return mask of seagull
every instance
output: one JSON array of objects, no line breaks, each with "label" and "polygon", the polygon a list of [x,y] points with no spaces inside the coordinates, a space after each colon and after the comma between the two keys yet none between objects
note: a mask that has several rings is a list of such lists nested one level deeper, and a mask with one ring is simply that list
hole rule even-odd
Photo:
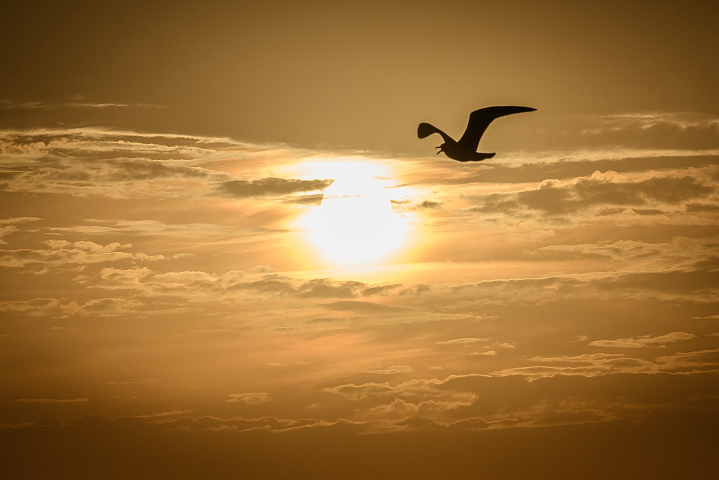
[{"label": "seagull", "polygon": [[535,108],[516,106],[493,106],[480,109],[471,113],[466,130],[458,142],[439,129],[427,123],[420,123],[418,127],[418,137],[422,139],[432,134],[437,133],[443,137],[444,143],[438,147],[438,153],[444,152],[447,157],[461,162],[480,161],[493,157],[496,153],[485,153],[477,152],[479,141],[490,123],[497,118],[512,114],[535,111]]}]

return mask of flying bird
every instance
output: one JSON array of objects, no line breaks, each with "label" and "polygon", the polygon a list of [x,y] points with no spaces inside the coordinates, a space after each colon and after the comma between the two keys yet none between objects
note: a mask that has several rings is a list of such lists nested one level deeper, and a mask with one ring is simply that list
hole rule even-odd
[{"label": "flying bird", "polygon": [[460,140],[456,141],[439,129],[427,123],[420,123],[418,127],[418,137],[422,139],[432,134],[437,133],[443,137],[444,143],[438,147],[439,151],[436,153],[444,152],[447,157],[461,162],[478,161],[494,157],[495,153],[485,153],[477,152],[479,141],[491,122],[499,117],[519,113],[535,111],[535,108],[516,106],[493,106],[474,111],[470,115],[469,122],[465,131]]}]

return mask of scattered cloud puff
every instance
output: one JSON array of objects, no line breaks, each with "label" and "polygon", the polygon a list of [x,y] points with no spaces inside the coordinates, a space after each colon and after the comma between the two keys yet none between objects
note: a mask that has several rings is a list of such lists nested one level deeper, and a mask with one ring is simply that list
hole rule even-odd
[{"label": "scattered cloud puff", "polygon": [[231,394],[229,396],[230,398],[224,401],[231,403],[237,402],[241,402],[247,405],[259,405],[266,402],[270,401],[269,394],[266,392],[257,392],[253,393]]},{"label": "scattered cloud puff", "polygon": [[432,210],[436,210],[441,208],[442,203],[437,201],[426,200],[419,202],[414,202],[411,200],[391,200],[391,203],[394,209],[398,211],[411,211]]},{"label": "scattered cloud puff", "polygon": [[468,355],[481,356],[496,356],[497,354],[497,352],[493,350],[488,350],[490,351],[478,352],[473,352]]},{"label": "scattered cloud puff", "polygon": [[646,336],[634,338],[625,338],[614,340],[597,340],[589,343],[590,346],[620,348],[642,348],[657,344],[663,345],[667,343],[689,340],[697,337],[695,335],[684,332],[674,332],[656,337]]}]

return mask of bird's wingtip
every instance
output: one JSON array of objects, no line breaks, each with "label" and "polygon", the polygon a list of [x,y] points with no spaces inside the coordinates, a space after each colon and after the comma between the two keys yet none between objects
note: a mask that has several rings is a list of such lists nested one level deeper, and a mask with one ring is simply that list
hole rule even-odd
[{"label": "bird's wingtip", "polygon": [[427,123],[420,123],[417,130],[417,134],[419,139],[421,139],[425,138],[433,133],[437,132],[436,131],[435,127]]}]

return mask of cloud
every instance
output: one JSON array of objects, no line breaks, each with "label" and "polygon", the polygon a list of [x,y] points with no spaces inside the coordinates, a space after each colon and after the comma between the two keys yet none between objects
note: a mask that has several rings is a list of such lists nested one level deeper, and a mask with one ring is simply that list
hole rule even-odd
[{"label": "cloud", "polygon": [[405,365],[394,365],[383,369],[365,370],[365,373],[385,375],[390,375],[404,373],[408,373],[413,371],[412,367]]},{"label": "cloud", "polygon": [[558,375],[573,376],[593,377],[624,373],[639,374],[656,374],[663,373],[686,374],[696,374],[706,372],[716,372],[719,365],[719,349],[681,353],[660,357],[653,361],[643,359],[627,357],[622,354],[586,354],[575,356],[543,357],[534,357],[529,360],[538,363],[565,363],[569,365],[561,366],[539,365],[535,366],[507,368],[489,373],[490,377],[504,377],[517,375],[524,376],[531,381],[542,378],[550,378]]},{"label": "cloud", "polygon": [[437,210],[442,206],[441,202],[436,201],[426,200],[419,202],[415,203],[410,200],[391,200],[392,206],[399,211],[408,211],[431,210]]},{"label": "cloud", "polygon": [[30,300],[0,301],[0,311],[12,314],[34,317],[43,316],[70,316],[74,315],[87,316],[113,317],[137,311],[145,305],[141,302],[133,299],[121,298],[104,298],[89,300],[83,305],[73,301],[69,302],[54,298],[35,298]]},{"label": "cloud", "polygon": [[266,392],[256,392],[254,393],[230,394],[229,396],[230,398],[224,401],[231,403],[237,402],[241,402],[247,405],[258,405],[270,401],[269,394]]},{"label": "cloud", "polygon": [[468,355],[483,356],[496,356],[497,354],[497,352],[493,350],[488,350],[490,351],[478,352],[473,352]]},{"label": "cloud", "polygon": [[599,142],[618,145],[650,145],[662,148],[682,147],[697,148],[715,148],[719,143],[719,119],[710,115],[693,112],[641,112],[585,117],[578,119],[582,127],[581,133],[586,142],[594,143]]},{"label": "cloud", "polygon": [[50,232],[71,233],[86,235],[119,235],[157,237],[188,239],[202,238],[215,239],[236,238],[240,236],[247,238],[253,236],[267,236],[276,233],[284,233],[285,230],[262,228],[249,228],[203,223],[169,223],[152,220],[84,219],[89,225],[78,225],[70,227],[48,227],[44,229]]},{"label": "cloud", "polygon": [[402,396],[407,397],[418,396],[422,397],[427,396],[440,396],[445,394],[436,388],[443,382],[437,379],[413,379],[401,383],[395,386],[391,386],[388,382],[380,383],[372,382],[356,385],[351,383],[337,386],[324,388],[323,391],[337,395],[349,400],[356,401],[362,400],[370,397],[393,396]]},{"label": "cloud", "polygon": [[360,289],[366,285],[360,282],[350,281],[336,282],[329,279],[313,279],[306,282],[298,288],[297,295],[306,298],[350,298],[358,295]]},{"label": "cloud", "polygon": [[91,300],[87,302],[79,308],[79,314],[86,315],[113,316],[119,316],[136,310],[144,304],[136,300],[120,298],[103,298],[101,299]]},{"label": "cloud", "polygon": [[321,305],[325,308],[335,311],[349,311],[368,314],[380,314],[401,313],[407,310],[405,307],[400,307],[389,305],[385,305],[371,302],[344,300]]},{"label": "cloud", "polygon": [[50,404],[73,405],[81,405],[90,402],[90,399],[86,398],[62,399],[37,398],[35,399],[18,399],[14,401],[24,403],[33,403]]},{"label": "cloud", "polygon": [[64,240],[48,240],[44,242],[51,248],[42,250],[27,249],[9,250],[0,250],[0,266],[18,268],[36,264],[48,266],[73,265],[81,265],[110,262],[123,260],[134,261],[154,261],[166,259],[163,255],[149,255],[142,253],[133,253],[118,251],[132,246],[114,242],[103,246],[93,242],[81,241],[71,243]]},{"label": "cloud", "polygon": [[157,419],[171,417],[175,417],[189,413],[193,412],[195,410],[181,410],[177,409],[175,410],[167,411],[150,414],[140,415],[136,415],[135,418],[152,419]]},{"label": "cloud", "polygon": [[4,156],[4,170],[12,173],[1,178],[0,183],[6,192],[28,192],[42,194],[68,194],[78,196],[96,195],[113,198],[170,198],[203,196],[217,193],[220,185],[233,180],[233,175],[205,167],[206,163],[225,157],[232,151],[240,155],[255,148],[226,139],[172,135],[150,135],[131,132],[117,132],[87,128],[65,130],[40,130],[28,132],[0,132],[0,151]]},{"label": "cloud", "polygon": [[102,109],[111,108],[163,108],[163,105],[145,104],[102,103],[80,102],[43,102],[39,101],[33,102],[22,102],[3,100],[0,103],[0,107],[7,109],[45,110],[55,110],[71,108],[75,109],[78,108]]},{"label": "cloud", "polygon": [[489,338],[460,338],[451,340],[435,342],[437,344],[445,344],[449,345],[456,344],[470,344],[478,342],[484,342],[489,341]]},{"label": "cloud", "polygon": [[615,340],[597,340],[589,343],[590,346],[621,348],[643,348],[655,344],[663,344],[679,341],[683,341],[692,339],[697,337],[695,335],[684,332],[673,332],[671,333],[656,337],[646,336],[634,338],[623,338]]},{"label": "cloud", "polygon": [[482,196],[472,196],[466,197],[478,205],[468,211],[487,214],[518,212],[525,210],[540,212],[545,215],[566,215],[593,208],[598,210],[598,215],[606,215],[612,206],[617,213],[631,207],[640,214],[649,215],[664,213],[660,208],[636,208],[651,205],[677,205],[688,201],[707,197],[714,192],[714,188],[704,183],[703,179],[689,175],[677,176],[673,174],[643,178],[632,178],[612,172],[601,173],[597,171],[589,177],[579,177],[568,181],[544,180],[535,188],[528,188],[517,192],[503,193],[493,193]]},{"label": "cloud", "polygon": [[529,190],[517,194],[516,200],[518,204],[549,214],[558,214],[571,213],[597,205],[610,205],[641,206],[652,200],[672,204],[676,204],[683,201],[706,196],[713,192],[713,188],[698,182],[696,178],[688,176],[679,178],[667,177],[655,177],[634,182],[615,181],[611,175],[602,175],[597,172],[589,178],[581,178],[565,186],[551,180],[543,181],[537,189]]},{"label": "cloud", "polygon": [[17,217],[13,218],[5,219],[0,219],[0,245],[8,243],[1,238],[8,235],[9,235],[19,230],[17,225],[19,224],[37,221],[42,219],[35,217]]},{"label": "cloud", "polygon": [[333,180],[304,180],[269,177],[262,179],[250,181],[240,180],[235,180],[227,181],[221,184],[220,189],[221,193],[235,197],[249,197],[271,195],[286,195],[294,193],[300,193],[321,190],[326,188],[333,183]]},{"label": "cloud", "polygon": [[307,365],[308,363],[309,362],[297,361],[290,361],[286,362],[273,362],[269,363],[270,366],[277,367],[294,366]]}]

